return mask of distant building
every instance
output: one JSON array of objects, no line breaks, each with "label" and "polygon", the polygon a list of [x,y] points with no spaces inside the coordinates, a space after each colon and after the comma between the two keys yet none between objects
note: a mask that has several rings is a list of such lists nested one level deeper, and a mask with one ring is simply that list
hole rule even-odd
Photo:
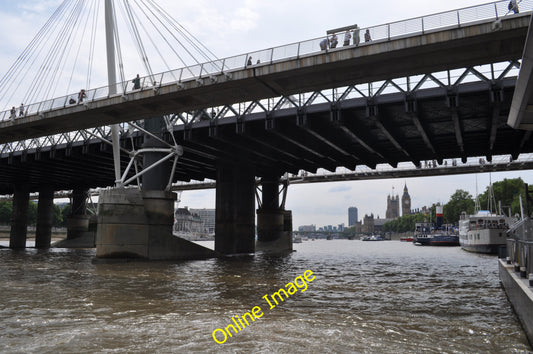
[{"label": "distant building", "polygon": [[402,216],[408,215],[411,214],[411,198],[408,192],[408,190],[406,184],[404,186],[403,194],[401,199],[402,205]]},{"label": "distant building", "polygon": [[349,207],[348,210],[348,226],[352,226],[356,224],[358,220],[358,211],[357,207]]},{"label": "distant building", "polygon": [[200,235],[205,234],[205,230],[204,225],[199,215],[191,212],[186,207],[176,209],[174,214],[175,220],[173,227],[173,231],[181,235]]},{"label": "distant building", "polygon": [[392,221],[395,219],[390,219],[384,218],[386,219],[380,219],[378,216],[378,218],[373,220],[374,222],[374,232],[376,233],[380,233],[383,231],[383,227],[386,222]]},{"label": "distant building", "polygon": [[316,226],[314,225],[306,225],[302,226],[299,226],[298,231],[303,232],[315,232],[316,230]]},{"label": "distant building", "polygon": [[339,224],[337,228],[337,229],[339,232],[343,232],[344,230],[344,224]]},{"label": "distant building", "polygon": [[366,233],[373,233],[374,231],[374,215],[372,214],[369,216],[365,214],[365,216],[363,220],[363,224],[361,230],[361,232]]},{"label": "distant building", "polygon": [[190,212],[199,216],[203,223],[207,233],[210,234],[215,234],[215,209],[190,209]]},{"label": "distant building", "polygon": [[363,222],[359,221],[355,223],[356,224],[352,226],[354,227],[354,232],[357,233],[361,233],[362,231],[362,223]]},{"label": "distant building", "polygon": [[399,217],[400,215],[399,196],[389,195],[387,198],[387,203],[386,218],[389,219],[395,219]]}]

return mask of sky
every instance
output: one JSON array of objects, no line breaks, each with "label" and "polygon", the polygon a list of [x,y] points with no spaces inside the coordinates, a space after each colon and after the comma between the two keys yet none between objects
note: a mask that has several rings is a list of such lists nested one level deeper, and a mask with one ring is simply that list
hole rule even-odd
[{"label": "sky", "polygon": [[[464,7],[487,3],[487,1],[470,1],[384,0],[376,2],[338,0],[332,3],[315,0],[295,0],[291,1],[269,0],[199,0],[191,1],[157,0],[174,18],[220,58],[241,54],[322,36],[329,29],[358,24],[361,28]],[[475,196],[477,179],[478,192],[482,193],[489,183],[507,178],[521,177],[525,182],[533,183],[533,172],[521,172],[435,177],[327,183],[289,186],[286,208],[292,210],[294,227],[313,224],[318,226],[348,224],[348,207],[355,206],[359,209],[359,218],[371,213],[385,217],[387,195],[394,191],[401,194],[406,183],[412,200],[412,207],[417,208],[438,202],[445,203],[457,189],[465,189]],[[2,77],[62,1],[54,0],[0,0],[0,42],[2,46],[0,53],[0,75]],[[215,190],[183,192],[180,205],[192,208],[215,208]],[[95,71],[97,75],[105,72],[105,61],[99,60]]]}]

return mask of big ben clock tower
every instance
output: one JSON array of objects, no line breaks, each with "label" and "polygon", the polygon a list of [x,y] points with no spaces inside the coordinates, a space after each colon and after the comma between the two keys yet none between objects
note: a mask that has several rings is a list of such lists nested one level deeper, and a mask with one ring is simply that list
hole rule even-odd
[{"label": "big ben clock tower", "polygon": [[411,210],[411,199],[406,185],[405,183],[403,194],[401,199],[402,207],[402,216],[404,216],[410,214]]}]

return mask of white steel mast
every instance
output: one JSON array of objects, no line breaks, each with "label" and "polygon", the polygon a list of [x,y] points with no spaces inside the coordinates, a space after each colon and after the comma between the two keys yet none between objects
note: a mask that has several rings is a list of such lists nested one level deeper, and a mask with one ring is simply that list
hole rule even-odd
[{"label": "white steel mast", "polygon": [[[115,20],[113,4],[113,0],[105,0],[105,16],[106,38],[107,63],[108,75],[109,96],[113,95],[117,93],[116,67],[115,62],[115,34],[116,36]],[[115,173],[115,180],[116,186],[122,186],[121,177],[120,152],[119,128],[118,124],[113,124],[111,127]]]}]

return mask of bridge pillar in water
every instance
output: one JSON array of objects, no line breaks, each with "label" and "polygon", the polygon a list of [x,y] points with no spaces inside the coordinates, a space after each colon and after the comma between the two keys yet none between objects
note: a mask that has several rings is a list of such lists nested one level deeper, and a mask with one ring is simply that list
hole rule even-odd
[{"label": "bridge pillar in water", "polygon": [[11,220],[10,241],[9,247],[13,249],[24,249],[26,246],[28,218],[29,198],[29,189],[27,185],[15,185],[14,189],[13,204],[13,208]]},{"label": "bridge pillar in water", "polygon": [[[165,190],[169,181],[172,166],[168,161],[146,172],[142,177],[142,190],[136,189],[115,188],[103,191],[100,195],[98,209],[98,222],[96,244],[98,258],[139,258],[153,260],[193,259],[210,258],[216,256],[213,251],[186,240],[173,236],[172,229],[174,218],[174,203],[176,199],[176,194]],[[165,125],[164,118],[154,118],[145,120],[145,129],[157,136],[161,137]],[[167,153],[154,151],[143,153],[143,166],[147,168],[164,157]],[[168,147],[160,141],[146,134],[143,149]]]},{"label": "bridge pillar in water", "polygon": [[[90,217],[88,216],[86,211],[87,207],[88,189],[76,189],[72,191],[71,198],[72,201],[71,206],[71,214],[67,221],[67,240],[71,240],[79,238],[84,236],[88,232],[89,228],[89,223]],[[94,247],[94,241],[93,244]]]},{"label": "bridge pillar in water", "polygon": [[54,189],[50,187],[44,187],[39,192],[39,197],[37,211],[37,221],[35,239],[35,248],[42,249],[50,248],[52,231],[54,206],[53,202],[54,198]]},{"label": "bridge pillar in water", "polygon": [[255,252],[255,175],[253,170],[247,165],[243,163],[220,163],[217,167],[215,228],[215,251],[225,255],[234,254],[247,254]]},{"label": "bridge pillar in water", "polygon": [[262,205],[257,211],[257,232],[258,238],[256,244],[256,250],[266,252],[273,253],[284,252],[293,250],[292,241],[292,216],[291,211],[286,211],[279,203],[279,176],[273,176],[263,177],[261,182],[262,186]]}]

